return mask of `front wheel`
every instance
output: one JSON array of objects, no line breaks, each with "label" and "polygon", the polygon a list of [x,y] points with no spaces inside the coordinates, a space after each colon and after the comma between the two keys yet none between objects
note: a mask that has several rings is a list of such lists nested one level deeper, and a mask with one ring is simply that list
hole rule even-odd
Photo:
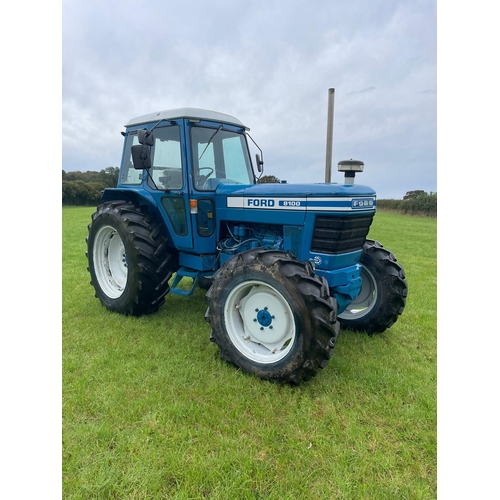
[{"label": "front wheel", "polygon": [[309,262],[301,262],[295,259],[292,254],[259,248],[238,254],[229,259],[221,269],[214,274],[212,286],[206,295],[208,303],[206,318],[212,328],[211,338],[219,347],[223,359],[244,371],[275,382],[297,384],[314,376],[320,368],[324,368],[331,357],[339,329],[336,319],[337,303],[330,295],[326,280],[317,276]]},{"label": "front wheel", "polygon": [[405,307],[408,290],[408,286],[403,268],[398,262],[393,253],[374,240],[366,240],[360,260],[361,268],[362,287],[358,297],[338,316],[341,328],[356,331],[365,331],[369,334],[380,333],[391,327],[402,313]]}]

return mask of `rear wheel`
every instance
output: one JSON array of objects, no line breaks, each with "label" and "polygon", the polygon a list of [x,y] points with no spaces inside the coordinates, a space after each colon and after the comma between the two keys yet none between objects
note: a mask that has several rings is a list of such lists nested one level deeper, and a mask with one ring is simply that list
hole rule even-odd
[{"label": "rear wheel", "polygon": [[174,260],[166,247],[167,239],[162,230],[162,224],[143,207],[124,201],[115,201],[101,204],[92,216],[87,243],[88,270],[91,276],[91,283],[94,287],[97,297],[106,308],[127,315],[138,316],[156,311],[164,302],[164,298],[169,290],[168,281],[175,269]]},{"label": "rear wheel", "polygon": [[367,240],[364,246],[360,262],[362,266],[361,274],[362,286],[359,296],[338,316],[341,328],[357,331],[365,331],[371,334],[382,332],[391,327],[402,313],[406,303],[408,288],[404,270],[392,252],[384,247],[377,241]]},{"label": "rear wheel", "polygon": [[206,317],[212,328],[211,338],[219,347],[223,359],[245,371],[276,382],[297,384],[314,376],[320,368],[324,368],[331,357],[339,329],[336,319],[336,301],[330,296],[327,281],[315,275],[311,263],[298,261],[289,253],[259,248],[241,253],[229,259],[221,269],[214,274],[212,286],[207,294],[208,306]]},{"label": "rear wheel", "polygon": [[209,290],[212,285],[212,277],[200,277],[198,281],[198,286],[201,288],[205,290]]}]

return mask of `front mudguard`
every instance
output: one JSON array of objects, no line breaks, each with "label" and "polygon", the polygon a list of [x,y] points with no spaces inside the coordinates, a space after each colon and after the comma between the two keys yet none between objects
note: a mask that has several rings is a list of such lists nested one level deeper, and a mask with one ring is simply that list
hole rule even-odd
[{"label": "front mudguard", "polygon": [[338,270],[333,270],[315,269],[315,273],[320,276],[325,278],[328,284],[330,291],[330,295],[336,299],[338,306],[338,314],[342,313],[349,305],[352,301],[356,299],[360,292],[362,287],[361,272],[361,264],[355,264],[355,265]]}]

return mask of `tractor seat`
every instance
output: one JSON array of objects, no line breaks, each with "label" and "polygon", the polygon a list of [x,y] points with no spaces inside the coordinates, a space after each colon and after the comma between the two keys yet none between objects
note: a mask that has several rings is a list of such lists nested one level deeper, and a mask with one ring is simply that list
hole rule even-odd
[{"label": "tractor seat", "polygon": [[182,171],[179,169],[173,169],[169,170],[164,170],[163,175],[159,177],[159,181],[162,183],[165,188],[172,189],[178,189],[182,188],[183,183],[182,178]]}]

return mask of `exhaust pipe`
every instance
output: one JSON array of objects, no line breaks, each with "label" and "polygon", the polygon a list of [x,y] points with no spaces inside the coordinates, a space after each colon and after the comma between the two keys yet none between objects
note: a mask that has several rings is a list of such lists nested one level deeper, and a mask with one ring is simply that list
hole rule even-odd
[{"label": "exhaust pipe", "polygon": [[328,105],[327,128],[326,153],[325,176],[325,183],[330,183],[331,181],[332,155],[333,139],[333,127],[334,105],[334,101],[335,89],[331,87],[328,91]]}]

